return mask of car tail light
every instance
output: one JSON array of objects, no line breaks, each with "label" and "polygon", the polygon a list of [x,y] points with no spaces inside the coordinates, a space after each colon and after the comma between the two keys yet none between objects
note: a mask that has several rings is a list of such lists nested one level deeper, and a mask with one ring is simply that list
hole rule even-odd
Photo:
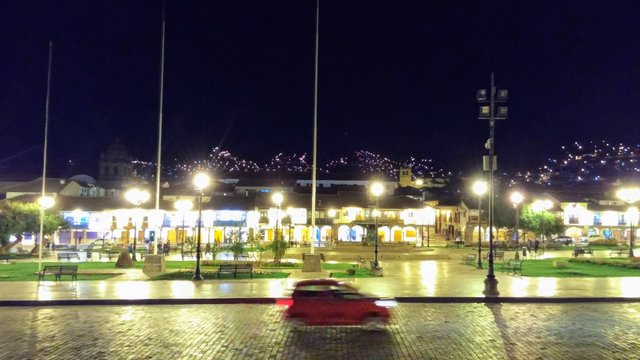
[{"label": "car tail light", "polygon": [[375,301],[375,305],[382,307],[388,308],[397,306],[397,301],[393,299],[381,299]]},{"label": "car tail light", "polygon": [[293,299],[289,298],[284,298],[286,299],[276,299],[276,305],[289,307],[293,305]]}]

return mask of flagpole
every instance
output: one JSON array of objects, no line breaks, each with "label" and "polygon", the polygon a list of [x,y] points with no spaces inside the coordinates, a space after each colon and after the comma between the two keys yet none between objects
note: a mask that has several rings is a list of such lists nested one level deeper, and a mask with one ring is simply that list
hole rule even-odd
[{"label": "flagpole", "polygon": [[[164,75],[164,65],[165,43],[165,3],[163,0],[162,13],[162,27],[161,50],[160,82],[159,116],[158,119],[158,134],[157,157],[156,182],[156,189],[155,204],[156,216],[159,211],[160,199],[161,169],[161,158],[162,140],[163,118],[163,97]],[[162,230],[162,225],[160,228],[160,232],[154,240],[153,247],[153,254],[158,255],[158,245]]]},{"label": "flagpole", "polygon": [[[47,79],[47,86],[45,106],[45,122],[44,139],[43,162],[41,198],[44,198],[46,194],[46,176],[47,160],[48,138],[49,112],[51,82],[52,60],[52,54],[53,44],[51,40],[49,43],[49,55]],[[41,204],[40,207],[39,241],[38,258],[38,271],[42,271],[43,237],[43,230],[45,211],[44,213],[44,208]]]},{"label": "flagpole", "polygon": [[316,18],[315,51],[315,62],[314,85],[314,118],[313,141],[313,152],[312,175],[312,192],[311,217],[312,237],[310,249],[311,254],[314,254],[314,250],[316,238],[315,222],[316,210],[316,180],[317,158],[317,130],[318,108],[318,64],[319,42],[319,0],[316,0]]}]

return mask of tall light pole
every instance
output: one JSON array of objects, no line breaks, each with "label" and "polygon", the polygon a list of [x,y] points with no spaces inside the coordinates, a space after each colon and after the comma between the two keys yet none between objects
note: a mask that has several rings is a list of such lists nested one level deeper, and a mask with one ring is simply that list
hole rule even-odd
[{"label": "tall light pole", "polygon": [[[149,200],[150,196],[149,192],[145,190],[142,190],[135,188],[128,190],[125,194],[125,198],[136,207],[140,206],[140,205]],[[137,217],[134,213],[134,236],[133,249],[132,260],[137,261],[136,255],[137,233]]]},{"label": "tall light pole", "polygon": [[532,205],[532,209],[537,212],[541,212],[541,223],[542,241],[542,245],[543,251],[545,248],[545,240],[546,236],[545,231],[545,212],[553,207],[553,203],[550,200],[547,199],[543,200],[536,200]]},{"label": "tall light pole", "polygon": [[478,255],[477,266],[479,269],[483,269],[482,260],[482,237],[481,214],[481,200],[483,195],[487,192],[488,188],[488,184],[483,180],[477,180],[472,187],[474,192],[478,197],[478,234],[479,232],[478,239]]},{"label": "tall light pole", "polygon": [[210,182],[210,178],[207,174],[203,173],[199,173],[194,176],[193,182],[195,189],[198,193],[198,227],[197,232],[196,255],[196,266],[194,274],[192,280],[198,281],[203,280],[200,269],[201,249],[201,236],[202,214],[202,202],[203,192],[205,188],[207,188]]},{"label": "tall light pole", "polygon": [[519,250],[518,252],[519,245],[519,205],[524,199],[523,195],[519,191],[514,191],[511,195],[511,201],[514,207],[515,211],[515,233],[516,237],[515,252],[515,259],[519,259]]},{"label": "tall light pole", "polygon": [[[624,201],[630,205],[632,205],[640,199],[640,188],[632,187],[630,188],[624,188],[617,191],[617,197]],[[633,227],[634,223],[638,221],[638,209],[633,207],[628,210],[629,215],[630,231],[630,240],[629,257],[634,257],[633,249],[635,244],[635,235]],[[633,220],[632,217],[632,213],[633,215]]]},{"label": "tall light pole", "polygon": [[493,72],[491,75],[491,84],[489,97],[487,97],[487,89],[482,89],[477,92],[477,101],[483,105],[480,106],[479,119],[485,119],[489,120],[490,132],[490,136],[485,145],[489,152],[487,164],[485,171],[489,171],[489,204],[488,208],[489,216],[489,252],[488,261],[489,267],[487,277],[485,280],[485,288],[483,292],[486,296],[498,296],[499,292],[497,287],[498,283],[495,277],[494,269],[493,246],[493,240],[494,178],[494,172],[497,167],[494,160],[495,148],[495,121],[501,119],[506,119],[508,114],[508,108],[505,106],[496,106],[496,103],[506,103],[508,96],[508,90],[504,89],[497,90],[495,86]]},{"label": "tall light pole", "polygon": [[181,212],[182,216],[182,226],[181,247],[181,251],[183,255],[184,253],[184,243],[186,239],[185,226],[185,213],[193,208],[193,204],[191,200],[183,199],[181,199],[176,201],[174,205],[177,210]]},{"label": "tall light pole", "polygon": [[278,236],[280,212],[280,208],[282,204],[283,200],[283,195],[281,192],[277,192],[272,195],[272,200],[276,207],[275,232],[274,239],[279,241]]},{"label": "tall light pole", "polygon": [[38,257],[38,271],[42,271],[42,258],[43,250],[44,228],[44,218],[46,209],[48,209],[54,206],[55,202],[54,198],[47,196],[41,196],[38,200],[38,204],[40,208],[40,221],[39,234]]},{"label": "tall light pole", "polygon": [[384,187],[382,183],[378,182],[371,183],[371,187],[370,191],[375,198],[376,204],[376,208],[372,214],[373,215],[375,224],[374,225],[375,229],[374,238],[374,259],[373,268],[377,270],[379,268],[378,255],[379,251],[378,242],[378,225],[376,213],[377,211],[379,214],[378,206],[379,208],[379,199],[380,195],[384,192]]}]

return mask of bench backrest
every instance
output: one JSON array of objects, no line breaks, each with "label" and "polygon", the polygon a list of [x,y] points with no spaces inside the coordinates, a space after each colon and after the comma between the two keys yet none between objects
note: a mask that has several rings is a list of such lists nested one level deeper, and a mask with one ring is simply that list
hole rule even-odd
[{"label": "bench backrest", "polygon": [[236,267],[236,265],[232,264],[221,264],[220,266],[219,264],[219,269],[222,270],[234,270]]},{"label": "bench backrest", "polygon": [[243,269],[244,270],[252,270],[253,266],[252,264],[237,264],[236,267],[237,270]]},{"label": "bench backrest", "polygon": [[59,267],[60,269],[60,273],[62,274],[77,273],[77,266],[69,265],[64,266],[64,265]]}]

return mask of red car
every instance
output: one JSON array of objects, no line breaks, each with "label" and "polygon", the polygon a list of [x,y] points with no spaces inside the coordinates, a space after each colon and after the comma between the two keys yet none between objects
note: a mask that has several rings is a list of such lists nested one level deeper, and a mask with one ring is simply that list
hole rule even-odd
[{"label": "red car", "polygon": [[384,299],[368,297],[360,293],[350,285],[330,279],[303,280],[296,284],[290,300],[288,300],[288,308],[285,313],[286,318],[293,326],[308,325],[312,326],[347,325],[363,325],[370,329],[378,329],[389,322],[390,316],[389,307],[395,306],[396,302],[392,299]]}]

